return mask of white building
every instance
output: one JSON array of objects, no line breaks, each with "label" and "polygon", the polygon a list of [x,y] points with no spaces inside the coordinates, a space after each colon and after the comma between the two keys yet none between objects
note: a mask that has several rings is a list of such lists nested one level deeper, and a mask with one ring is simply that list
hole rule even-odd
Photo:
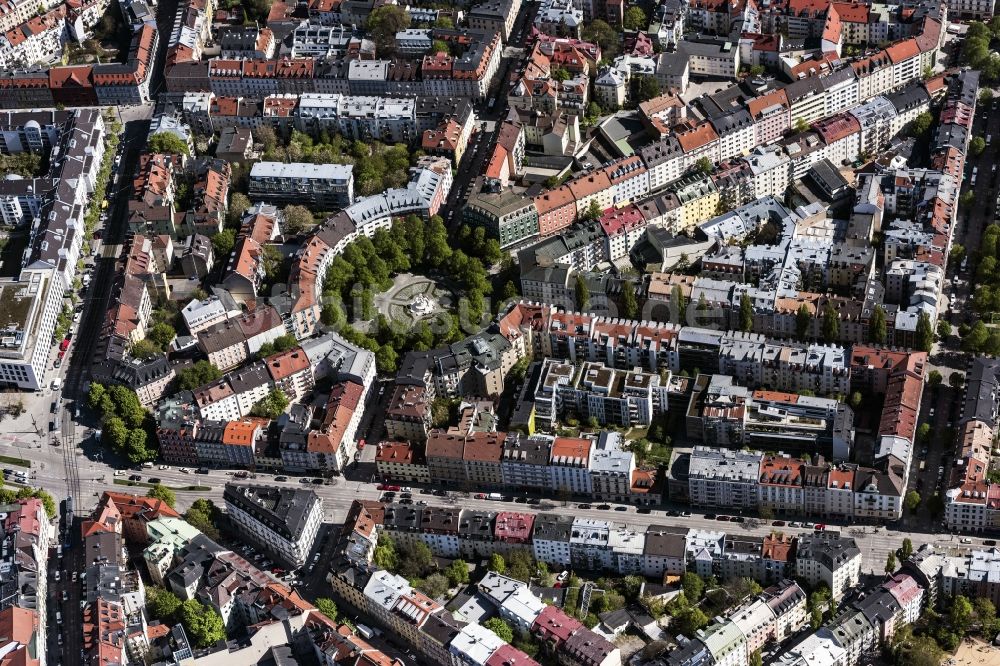
[{"label": "white building", "polygon": [[297,568],[303,566],[310,552],[323,517],[323,501],[311,490],[247,485],[228,483],[225,488],[224,495],[228,514],[238,527],[243,535]]}]

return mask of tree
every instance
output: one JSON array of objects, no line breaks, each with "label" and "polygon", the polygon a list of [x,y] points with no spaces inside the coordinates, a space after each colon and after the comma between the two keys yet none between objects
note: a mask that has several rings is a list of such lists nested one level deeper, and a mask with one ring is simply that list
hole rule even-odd
[{"label": "tree", "polygon": [[959,389],[963,387],[965,382],[964,374],[960,372],[955,371],[950,374],[949,379],[949,384],[952,388]]},{"label": "tree", "polygon": [[611,26],[605,21],[599,19],[591,21],[585,25],[581,32],[582,38],[589,42],[595,43],[600,46],[603,53],[603,58],[609,61],[613,60],[620,51],[621,41],[620,33]]},{"label": "tree", "polygon": [[931,426],[927,423],[922,423],[918,428],[916,433],[917,441],[923,444],[926,444],[929,437],[931,430]]},{"label": "tree", "polygon": [[433,573],[422,580],[418,587],[426,594],[433,599],[442,597],[448,592],[449,586],[449,581],[445,576],[439,573]]},{"label": "tree", "polygon": [[934,335],[930,317],[927,312],[921,311],[918,318],[915,334],[915,345],[917,349],[926,352],[930,352],[934,341]]},{"label": "tree", "polygon": [[660,84],[654,76],[648,75],[641,75],[638,80],[637,93],[637,98],[640,102],[654,99],[660,96],[661,92]]},{"label": "tree", "polygon": [[173,341],[177,334],[173,326],[165,322],[158,322],[151,327],[147,332],[146,339],[157,345],[162,350],[166,349],[169,344]]},{"label": "tree", "polygon": [[161,349],[151,341],[146,339],[135,341],[129,351],[129,353],[133,358],[146,361],[153,359],[161,353]]},{"label": "tree", "polygon": [[445,574],[451,586],[454,587],[467,584],[469,581],[468,565],[464,560],[458,559],[453,561],[445,571]]},{"label": "tree", "polygon": [[991,600],[985,597],[976,597],[972,602],[976,618],[978,619],[984,636],[988,637],[997,635],[997,624],[996,609]]},{"label": "tree", "polygon": [[631,282],[623,281],[622,302],[623,316],[628,319],[635,319],[639,313],[639,308],[635,293],[635,287]]},{"label": "tree", "polygon": [[904,561],[910,558],[913,552],[913,547],[912,542],[910,538],[904,538],[902,545],[900,549],[900,559]]},{"label": "tree", "polygon": [[210,382],[218,380],[222,377],[222,372],[216,367],[207,361],[202,360],[187,368],[185,368],[177,372],[177,378],[178,388],[182,390],[193,390]]},{"label": "tree", "polygon": [[235,247],[236,237],[236,233],[234,229],[230,228],[226,228],[212,236],[211,240],[215,257],[219,260],[230,255]]},{"label": "tree", "polygon": [[971,207],[976,203],[975,192],[970,189],[961,194],[959,198],[959,205],[963,208],[967,208]]},{"label": "tree", "polygon": [[981,88],[979,94],[979,103],[983,104],[987,104],[993,100],[994,95],[992,90],[988,88]]},{"label": "tree", "polygon": [[276,388],[272,388],[266,396],[255,404],[251,410],[251,415],[264,418],[273,419],[277,418],[287,409],[289,402],[287,397],[283,390]]},{"label": "tree", "polygon": [[219,535],[218,522],[220,512],[213,502],[208,499],[202,498],[195,501],[184,515],[185,520],[208,537],[214,540],[219,540]]},{"label": "tree", "polygon": [[797,338],[801,341],[805,341],[807,338],[813,317],[808,307],[803,302],[797,312],[796,317],[796,330]]},{"label": "tree", "polygon": [[828,299],[824,305],[822,316],[822,335],[825,342],[829,344],[835,342],[839,336],[839,316],[831,301]]},{"label": "tree", "polygon": [[189,156],[190,152],[189,146],[180,138],[174,134],[169,132],[159,132],[150,137],[147,143],[147,151],[154,153],[158,153]]},{"label": "tree", "polygon": [[709,621],[709,617],[699,608],[695,606],[690,606],[682,611],[674,618],[681,633],[692,637],[697,631],[707,625]]},{"label": "tree", "polygon": [[448,44],[442,40],[436,39],[432,41],[431,53],[449,53],[450,51]]},{"label": "tree", "polygon": [[748,293],[744,292],[741,296],[740,303],[740,314],[739,325],[741,331],[748,332],[752,330],[753,326],[753,311],[752,302]]},{"label": "tree", "polygon": [[904,506],[911,512],[915,511],[921,501],[921,497],[918,492],[914,490],[910,490],[904,497]]},{"label": "tree", "polygon": [[763,662],[761,650],[762,649],[758,648],[750,655],[750,666],[763,666]]},{"label": "tree", "polygon": [[948,256],[948,264],[953,267],[960,266],[961,263],[966,254],[964,246],[960,244],[956,243],[953,244]]},{"label": "tree", "polygon": [[944,511],[944,503],[943,498],[938,494],[936,493],[926,500],[926,509],[932,517],[940,516]]},{"label": "tree", "polygon": [[586,220],[598,220],[602,216],[603,212],[597,199],[593,198],[590,202],[586,211],[583,213],[582,218]]},{"label": "tree", "polygon": [[766,72],[766,68],[762,65],[754,65],[750,67],[748,72],[751,77],[757,77],[762,75]]},{"label": "tree", "polygon": [[818,630],[822,626],[823,618],[823,611],[818,607],[816,607],[811,610],[810,615],[810,626],[813,631]]},{"label": "tree", "polygon": [[933,122],[933,118],[929,112],[922,112],[913,120],[910,126],[910,135],[914,137],[922,137],[927,134]]},{"label": "tree", "polygon": [[[240,226],[242,217],[252,204],[248,196],[240,192],[231,191],[229,203],[226,215],[226,223],[228,227],[238,228]],[[273,130],[268,127],[263,127],[258,130],[267,130],[273,137]]]},{"label": "tree", "polygon": [[211,646],[226,638],[225,629],[221,616],[211,607],[203,604],[197,600],[192,599],[184,602],[180,607],[179,616],[187,635],[197,647],[202,648]]},{"label": "tree", "polygon": [[959,595],[954,598],[948,617],[948,623],[953,631],[962,637],[967,631],[973,616],[973,607],[968,598],[963,595]]},{"label": "tree", "polygon": [[285,220],[285,230],[291,235],[299,235],[312,228],[315,224],[315,220],[312,214],[305,206],[299,205],[290,205],[285,207],[283,211]]},{"label": "tree", "polygon": [[623,22],[624,27],[628,30],[642,30],[648,27],[648,20],[644,11],[640,7],[634,6],[625,11]]},{"label": "tree", "polygon": [[939,371],[935,370],[931,370],[928,374],[928,382],[930,386],[935,387],[939,386],[943,381],[943,376]]},{"label": "tree", "polygon": [[406,544],[400,549],[398,573],[409,578],[423,575],[434,566],[433,554],[429,547],[426,543],[421,541]]},{"label": "tree", "polygon": [[885,343],[887,335],[887,328],[885,315],[885,311],[881,305],[876,305],[873,311],[871,319],[869,323],[869,341],[876,344],[881,344]]},{"label": "tree", "polygon": [[853,391],[850,397],[850,404],[852,408],[857,409],[861,405],[863,398],[862,394],[857,391]]},{"label": "tree", "polygon": [[681,581],[681,586],[686,598],[694,602],[698,601],[701,597],[705,586],[704,582],[700,576],[692,571],[688,571],[683,574]]},{"label": "tree", "polygon": [[974,136],[969,144],[969,152],[975,157],[980,156],[984,151],[986,147],[986,142],[984,138],[980,136]]},{"label": "tree", "polygon": [[398,566],[398,554],[397,554],[394,540],[387,534],[383,532],[379,538],[377,544],[373,557],[373,562],[381,568],[391,571],[395,571]]},{"label": "tree", "polygon": [[156,484],[147,492],[147,497],[159,499],[172,508],[174,508],[176,504],[176,495],[171,489],[161,484]]},{"label": "tree", "polygon": [[589,309],[590,301],[590,293],[585,280],[581,274],[576,275],[575,292],[576,308],[580,311],[585,311]]},{"label": "tree", "polygon": [[171,591],[159,586],[153,585],[146,588],[146,608],[151,619],[159,620],[166,624],[170,624],[175,618],[177,612],[181,605],[181,600]]},{"label": "tree", "polygon": [[560,67],[555,69],[551,73],[551,78],[559,82],[563,82],[573,77],[570,72],[564,68]]},{"label": "tree", "polygon": [[395,34],[409,27],[409,18],[401,7],[394,5],[384,5],[377,8],[369,14],[366,24],[367,31],[375,43],[379,52],[393,52],[395,47]]},{"label": "tree", "polygon": [[897,566],[895,554],[890,551],[887,556],[886,563],[884,569],[885,573],[890,574],[895,571]]},{"label": "tree", "polygon": [[700,173],[705,175],[710,174],[713,170],[713,165],[711,160],[707,156],[703,156],[696,161],[695,166],[695,170]]},{"label": "tree", "polygon": [[509,624],[500,617],[493,617],[483,622],[482,626],[491,631],[500,639],[507,643],[511,643],[514,638],[513,630]]},{"label": "tree", "polygon": [[801,117],[797,117],[793,123],[793,127],[795,132],[800,133],[806,132],[809,128],[809,124],[805,119]]},{"label": "tree", "polygon": [[488,570],[503,575],[506,571],[506,563],[502,555],[498,553],[493,553],[490,558]]},{"label": "tree", "polygon": [[315,604],[317,609],[331,621],[336,622],[338,615],[338,609],[334,601],[325,597],[316,598]]}]

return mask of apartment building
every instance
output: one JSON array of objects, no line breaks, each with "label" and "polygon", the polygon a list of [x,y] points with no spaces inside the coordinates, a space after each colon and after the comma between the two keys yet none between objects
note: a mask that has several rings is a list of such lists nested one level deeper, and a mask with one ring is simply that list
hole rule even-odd
[{"label": "apartment building", "polygon": [[327,210],[346,207],[354,202],[353,175],[351,165],[296,163],[286,164],[275,162],[256,162],[250,171],[250,198],[279,203],[306,203]]},{"label": "apartment building", "polygon": [[278,488],[227,483],[224,492],[224,498],[229,516],[251,541],[296,568],[305,565],[323,518],[322,500],[310,489]]}]

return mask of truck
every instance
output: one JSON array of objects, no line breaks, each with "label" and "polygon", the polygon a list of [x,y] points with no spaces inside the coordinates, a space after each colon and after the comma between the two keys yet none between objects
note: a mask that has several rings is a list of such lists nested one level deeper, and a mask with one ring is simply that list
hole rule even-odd
[{"label": "truck", "polygon": [[380,636],[382,633],[379,629],[371,628],[363,624],[356,624],[357,632],[361,635],[366,639],[370,640],[374,637]]}]

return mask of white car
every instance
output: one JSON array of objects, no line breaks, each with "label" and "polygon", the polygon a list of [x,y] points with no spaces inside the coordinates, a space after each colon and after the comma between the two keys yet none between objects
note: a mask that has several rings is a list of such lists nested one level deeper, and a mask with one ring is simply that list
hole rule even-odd
[{"label": "white car", "polygon": [[187,474],[191,472],[190,471],[188,468],[181,468],[180,467],[179,472]]},{"label": "white car", "polygon": [[119,476],[123,476],[127,473],[123,470],[115,470],[113,474],[113,476],[117,477]]},{"label": "white car", "polygon": [[160,470],[169,470],[171,466],[167,465],[161,465],[157,468]]}]

